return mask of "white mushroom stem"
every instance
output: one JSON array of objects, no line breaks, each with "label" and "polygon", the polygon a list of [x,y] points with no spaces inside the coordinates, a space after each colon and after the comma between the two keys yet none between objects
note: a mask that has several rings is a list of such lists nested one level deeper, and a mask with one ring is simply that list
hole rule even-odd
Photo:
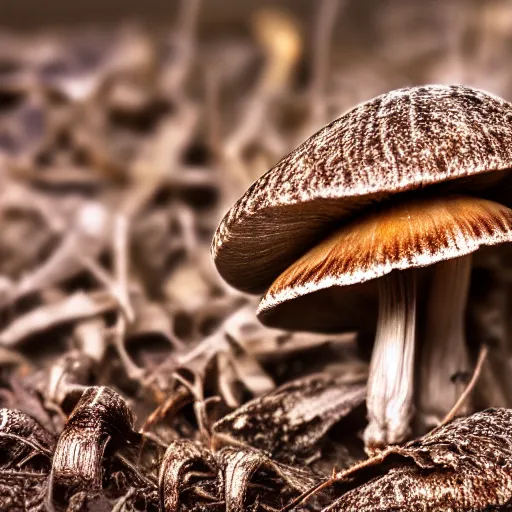
[{"label": "white mushroom stem", "polygon": [[[427,430],[438,425],[453,406],[466,386],[466,376],[470,375],[471,371],[464,330],[465,314],[471,271],[471,256],[469,255],[439,263],[432,268],[433,273],[425,326],[419,363],[419,380],[417,392],[418,427]],[[463,414],[467,411],[463,409],[458,412]]]},{"label": "white mushroom stem", "polygon": [[395,271],[380,279],[379,284],[379,315],[375,342],[370,366],[367,397],[368,425],[364,434],[365,445],[370,450],[401,442],[408,435],[410,422],[413,412],[413,404],[414,384],[413,380],[414,364],[416,309],[416,288],[414,271]]}]

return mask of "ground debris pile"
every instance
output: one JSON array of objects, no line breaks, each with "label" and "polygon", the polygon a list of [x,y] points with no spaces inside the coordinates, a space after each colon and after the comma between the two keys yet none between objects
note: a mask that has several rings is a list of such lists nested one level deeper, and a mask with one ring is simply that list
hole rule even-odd
[{"label": "ground debris pile", "polygon": [[[484,490],[492,473],[499,480],[501,497],[485,494],[479,502],[465,502],[460,510],[504,504],[511,494],[508,410],[499,408],[459,420],[415,442],[401,446],[353,474],[351,468],[367,458],[363,448],[368,348],[356,333],[321,335],[264,328],[255,317],[258,299],[236,292],[222,281],[210,262],[210,241],[222,215],[257,178],[306,137],[356,103],[397,86],[437,81],[446,68],[474,71],[493,83],[494,93],[507,92],[512,76],[492,75],[494,59],[511,45],[505,33],[475,24],[483,7],[475,7],[467,26],[454,28],[445,20],[431,19],[414,40],[379,8],[372,14],[373,42],[355,53],[336,43],[335,20],[349,28],[353,1],[319,1],[310,22],[282,9],[257,7],[239,30],[200,33],[200,0],[182,1],[170,28],[154,30],[130,24],[107,29],[54,30],[28,35],[0,31],[0,510],[16,511],[276,512],[295,502],[295,510],[366,510],[391,510],[410,510],[388,500],[387,481],[417,489],[444,486],[449,497],[452,476]],[[474,408],[512,406],[508,346],[512,328],[505,320],[511,279],[496,253],[475,263],[475,282],[497,285],[475,288],[471,309],[472,334],[492,347],[476,390]],[[446,53],[442,44],[457,38],[486,40],[487,52],[473,62],[457,43]],[[338,477],[325,486],[335,467]],[[381,509],[370,499],[379,495]]]},{"label": "ground debris pile", "polygon": [[379,511],[404,510],[420,510],[428,503],[429,510],[509,510],[512,496],[512,476],[510,430],[512,415],[510,409],[488,409],[468,417],[458,419],[433,431],[419,439],[400,446],[392,446],[375,456],[336,474],[305,496],[336,483],[341,486],[341,497],[325,508],[323,512],[335,512],[347,510]]},{"label": "ground debris pile", "polygon": [[[179,436],[178,428],[167,427],[165,434],[174,439],[166,443],[162,436],[142,434],[134,430],[132,414],[125,400],[109,387],[88,387],[74,408],[56,442],[55,436],[28,415],[11,409],[1,409],[2,427],[0,435],[4,455],[0,469],[0,481],[4,491],[0,497],[0,504],[4,510],[96,510],[157,510],[167,511],[232,510],[278,510],[296,497],[321,481],[321,473],[312,461],[296,457],[293,464],[282,462],[282,457],[273,458],[257,447],[258,441],[265,433],[263,426],[243,442],[216,435],[223,428],[215,423],[211,429],[209,442],[196,436]],[[297,411],[293,423],[283,420],[281,429],[302,429],[302,446],[318,452],[314,458],[319,459],[322,443],[314,429],[310,432],[311,417],[323,414],[321,406],[316,410]],[[355,403],[349,392],[344,400],[339,399],[340,417],[355,412],[361,401]],[[346,463],[361,457],[361,448],[355,449],[356,442],[346,435]],[[275,423],[283,411],[277,406],[272,410],[267,406],[267,418],[260,418],[260,425],[265,425],[264,420],[273,417]],[[257,398],[251,403],[255,408],[262,399]],[[305,385],[300,379],[296,384],[297,388]],[[332,379],[325,379],[325,385],[332,384]],[[282,393],[279,388],[274,395]]]}]

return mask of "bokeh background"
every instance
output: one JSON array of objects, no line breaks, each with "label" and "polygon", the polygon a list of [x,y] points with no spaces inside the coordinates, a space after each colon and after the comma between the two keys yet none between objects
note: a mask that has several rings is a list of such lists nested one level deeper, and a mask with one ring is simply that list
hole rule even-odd
[{"label": "bokeh background", "polygon": [[[257,301],[225,286],[210,262],[209,243],[223,214],[257,177],[319,128],[358,103],[395,88],[424,83],[466,83],[512,99],[510,60],[512,48],[512,0],[361,1],[357,0],[243,1],[200,0],[132,2],[90,0],[86,2],[3,0],[0,36],[0,223],[0,340],[7,366],[23,360],[43,388],[64,348],[84,353],[106,372],[98,381],[110,383],[117,371],[146,390],[142,375],[156,373],[162,360],[175,367],[175,355],[205,341],[208,350],[189,357],[203,373],[222,350],[232,355],[225,338],[227,325],[247,353],[259,360],[272,352],[279,335],[261,327],[253,316]],[[501,268],[500,254],[475,265],[475,280],[487,284],[487,295],[478,290],[484,305],[470,311],[471,333],[493,339],[500,350],[493,356],[507,372],[510,328],[507,322],[508,284],[492,287]],[[232,373],[230,404],[267,390],[290,375],[285,365],[271,371],[259,390],[238,371]],[[159,396],[170,386],[162,366]],[[508,403],[507,393],[491,402],[496,405]],[[486,315],[494,320],[473,320]]]},{"label": "bokeh background", "polygon": [[[129,478],[121,482],[105,472],[101,511],[116,503],[136,503],[126,510],[158,510],[156,483],[161,449],[175,439],[204,440],[206,429],[225,414],[289,381],[320,372],[328,379],[347,375],[362,387],[371,347],[356,343],[358,332],[329,335],[266,330],[254,317],[259,300],[233,290],[222,281],[210,261],[210,242],[221,217],[251,183],[311,134],[358,103],[395,88],[427,83],[465,83],[512,100],[512,0],[298,0],[276,1],[238,0],[104,0],[70,1],[0,0],[0,405],[35,418],[57,441],[85,386],[105,386],[121,394],[134,414],[136,431],[142,427],[160,440],[147,462],[133,450],[122,455],[135,466],[141,461],[141,488],[131,488],[132,474],[121,464]],[[482,341],[493,347],[484,368],[474,398],[474,408],[512,405],[510,342],[512,337],[510,273],[505,250],[476,254],[468,312],[468,349],[473,362]],[[349,465],[364,456],[359,434],[366,419],[361,399],[351,420],[357,427],[338,429],[337,435],[313,438],[328,447],[313,462],[319,475],[329,476],[334,466]],[[279,510],[298,490],[290,488],[280,496],[272,491],[253,499]],[[31,492],[43,496],[54,459],[41,463]],[[63,471],[59,498],[91,489],[67,480]],[[0,487],[0,510],[6,496],[19,496],[21,511],[31,495]],[[341,419],[333,411],[329,426]],[[192,495],[190,510],[202,495]],[[347,432],[351,441],[339,442]],[[136,508],[141,499],[148,507]]]}]

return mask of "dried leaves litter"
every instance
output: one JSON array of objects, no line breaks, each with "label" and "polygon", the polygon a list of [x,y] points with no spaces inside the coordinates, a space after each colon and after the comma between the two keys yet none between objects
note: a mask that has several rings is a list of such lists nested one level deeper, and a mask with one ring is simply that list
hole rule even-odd
[{"label": "dried leaves litter", "polygon": [[[266,329],[255,318],[257,301],[228,287],[212,268],[209,252],[212,236],[223,214],[254,180],[311,133],[358,102],[399,86],[440,81],[468,82],[509,98],[512,78],[505,63],[512,40],[501,20],[510,18],[504,2],[473,2],[463,22],[455,15],[459,1],[437,2],[434,11],[422,6],[367,9],[366,38],[353,28],[359,15],[356,1],[322,0],[308,14],[247,2],[250,13],[232,26],[208,24],[200,0],[186,0],[162,28],[126,25],[103,29],[48,30],[30,34],[0,31],[0,478],[0,510],[16,511],[276,512],[330,481],[295,510],[505,510],[510,499],[510,409],[494,409],[459,419],[411,443],[385,451],[380,458],[367,459],[360,436],[364,429],[368,348],[361,332],[320,335]],[[510,293],[510,273],[504,257],[489,252],[476,261],[468,315],[471,344],[489,343],[490,352],[472,408],[511,407],[508,380],[510,326],[506,316]]]}]

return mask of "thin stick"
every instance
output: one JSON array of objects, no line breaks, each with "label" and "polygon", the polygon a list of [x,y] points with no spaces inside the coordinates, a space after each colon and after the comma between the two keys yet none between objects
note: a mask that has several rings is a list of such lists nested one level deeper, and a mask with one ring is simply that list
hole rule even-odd
[{"label": "thin stick", "polygon": [[181,0],[177,17],[177,31],[180,42],[181,50],[169,74],[167,81],[168,90],[172,91],[178,96],[183,96],[184,92],[183,87],[185,83],[194,59],[194,55],[196,47],[197,29],[201,0]]},{"label": "thin stick", "polygon": [[102,361],[106,350],[105,323],[104,319],[100,317],[80,322],[73,328],[73,337],[77,340],[79,349],[81,353],[89,357],[93,360],[98,363]]},{"label": "thin stick", "polygon": [[94,259],[98,257],[104,248],[109,229],[109,214],[106,208],[93,201],[80,206],[73,224],[51,256],[47,259],[35,270],[23,277],[9,295],[9,300],[12,302],[30,294],[40,291],[60,283],[76,275],[82,271],[83,264],[78,255],[84,258]]},{"label": "thin stick", "polygon": [[49,329],[54,326],[61,324],[93,317],[100,315],[108,311],[115,309],[116,303],[111,297],[108,292],[98,292],[87,294],[83,292],[77,292],[56,303],[43,305],[23,315],[19,316],[3,330],[0,333],[0,345],[4,347],[12,347],[26,338],[36,333]]},{"label": "thin stick", "polygon": [[359,463],[357,463],[344,471],[336,472],[334,469],[330,478],[307,491],[285,506],[278,512],[286,512],[303,502],[313,495],[336,482],[343,480],[360,470],[380,463],[391,453],[395,452],[397,448],[395,445],[391,445],[377,454]]},{"label": "thin stick", "polygon": [[[4,432],[0,432],[0,437],[8,438],[9,439],[13,439],[21,443],[29,446],[35,451],[46,456],[48,458],[52,458],[52,451],[42,446],[38,443],[22,437],[18,435]],[[25,462],[27,462],[27,458],[19,465],[21,466]]]},{"label": "thin stick", "polygon": [[135,315],[130,303],[123,291],[118,288],[117,284],[110,274],[96,261],[87,256],[77,255],[79,260],[90,272],[98,281],[100,284],[104,285],[107,290],[117,302],[122,312],[126,317],[129,322],[133,321]]},{"label": "thin stick", "polygon": [[[114,236],[113,245],[115,274],[117,282],[116,287],[123,298],[123,303],[129,304],[128,286],[127,282],[128,278],[128,221],[126,216],[119,214],[115,217],[114,230]],[[127,324],[127,319],[123,314],[119,314],[115,327],[114,336],[114,345],[117,351],[129,378],[135,380],[140,380],[144,374],[144,370],[135,364],[127,352],[124,343]]]},{"label": "thin stick", "polygon": [[315,31],[315,39],[313,45],[312,80],[310,88],[310,94],[311,110],[314,121],[323,124],[325,120],[326,111],[325,104],[325,93],[329,64],[330,46],[337,15],[340,9],[340,0],[323,0],[320,6],[316,22]]},{"label": "thin stick", "polygon": [[177,372],[173,372],[173,378],[184,386],[191,393],[194,398],[194,411],[200,432],[204,439],[209,443],[211,438],[210,432],[207,426],[207,418],[204,405],[205,401],[203,391],[201,379],[195,372],[193,373],[194,381],[190,382],[185,378],[184,378]]},{"label": "thin stick", "polygon": [[287,512],[291,510],[300,504],[304,503],[308,498],[324,489],[325,488],[333,484],[337,479],[333,476],[327,480],[307,491],[302,494],[284,507],[279,510],[279,512]]},{"label": "thin stick", "polygon": [[219,75],[217,70],[208,68],[205,73],[204,81],[205,95],[205,114],[206,122],[208,147],[217,160],[221,154],[221,145],[222,119],[220,111],[220,84]]},{"label": "thin stick", "polygon": [[181,32],[182,36],[187,40],[187,44],[194,44],[195,40],[199,13],[201,5],[201,0],[183,0],[180,4],[180,11],[178,17],[179,21],[178,28]]},{"label": "thin stick", "polygon": [[454,419],[460,409],[473,391],[480,376],[483,365],[487,358],[488,354],[488,348],[486,345],[482,345],[480,349],[479,355],[472,377],[470,381],[450,411],[436,428],[437,429],[445,425]]}]

